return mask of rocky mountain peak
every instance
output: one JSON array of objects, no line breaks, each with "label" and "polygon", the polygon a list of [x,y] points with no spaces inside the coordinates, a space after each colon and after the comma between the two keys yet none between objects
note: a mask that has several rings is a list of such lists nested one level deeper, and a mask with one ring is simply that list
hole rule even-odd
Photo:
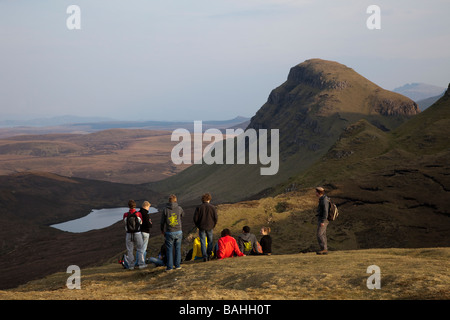
[{"label": "rocky mountain peak", "polygon": [[342,90],[351,86],[347,79],[340,79],[339,75],[336,71],[340,69],[340,71],[351,70],[345,66],[335,62],[318,59],[311,59],[291,68],[288,77],[287,82],[292,85],[307,85],[322,90],[328,89],[329,90]]}]

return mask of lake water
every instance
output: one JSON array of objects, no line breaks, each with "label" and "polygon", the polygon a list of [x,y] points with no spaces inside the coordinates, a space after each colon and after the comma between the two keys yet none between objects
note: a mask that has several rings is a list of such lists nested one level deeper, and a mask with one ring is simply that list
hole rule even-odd
[{"label": "lake water", "polygon": [[[120,207],[118,208],[100,209],[92,210],[90,214],[81,218],[69,221],[62,223],[52,225],[50,226],[61,230],[75,233],[79,233],[88,231],[96,229],[100,229],[111,226],[113,224],[123,219],[123,214],[130,209],[127,207]],[[150,206],[149,213],[156,213],[157,209]]]}]

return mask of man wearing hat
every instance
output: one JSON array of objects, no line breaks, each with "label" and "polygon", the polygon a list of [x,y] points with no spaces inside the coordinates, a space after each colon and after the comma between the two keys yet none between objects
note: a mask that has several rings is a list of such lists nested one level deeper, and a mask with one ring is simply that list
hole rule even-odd
[{"label": "man wearing hat", "polygon": [[316,253],[320,255],[328,254],[327,247],[327,241],[326,230],[329,222],[328,220],[329,200],[325,193],[324,188],[320,187],[316,187],[315,192],[316,190],[316,195],[319,199],[317,211],[318,223],[317,233],[317,237],[320,249]]}]

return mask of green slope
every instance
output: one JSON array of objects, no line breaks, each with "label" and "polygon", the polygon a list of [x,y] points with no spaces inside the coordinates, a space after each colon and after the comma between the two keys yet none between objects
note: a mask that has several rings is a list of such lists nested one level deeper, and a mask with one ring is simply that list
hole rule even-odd
[{"label": "green slope", "polygon": [[399,145],[410,152],[418,154],[428,154],[439,153],[437,152],[448,150],[449,146],[450,124],[450,84],[449,88],[439,100],[423,112],[396,129],[393,133],[394,136]]},{"label": "green slope", "polygon": [[410,99],[383,89],[369,81],[350,68],[336,62],[312,58],[290,69],[287,80],[271,92],[266,103],[262,106],[251,120],[248,129],[278,129],[280,134],[280,164],[278,174],[270,176],[260,176],[260,165],[195,165],[168,179],[151,184],[151,188],[163,192],[176,192],[186,201],[197,199],[202,192],[210,191],[217,200],[225,202],[237,201],[259,193],[303,172],[323,156],[336,141],[345,128],[361,119],[385,131],[394,129],[411,116],[419,112],[416,104]]},{"label": "green slope", "polygon": [[[329,151],[305,172],[294,177],[273,189],[273,195],[323,185],[326,189],[328,194],[338,204],[341,214],[338,220],[334,222],[332,228],[336,234],[346,234],[350,229],[360,248],[392,247],[449,246],[450,210],[447,203],[450,191],[450,129],[450,98],[448,90],[445,95],[431,107],[391,132],[384,132],[363,119],[348,127]],[[331,239],[331,246],[337,246]]]},{"label": "green slope", "polygon": [[[428,163],[441,162],[445,165],[445,158],[449,155],[450,142],[448,138],[450,134],[450,101],[449,90],[445,95],[432,106],[423,112],[415,116],[391,132],[384,132],[364,119],[357,122],[346,128],[335,143],[326,154],[303,174],[291,179],[289,183],[294,183],[305,186],[310,186],[327,183],[332,183],[342,180],[370,174],[375,171],[398,166],[411,166],[424,167]],[[288,185],[284,182],[283,186]]]}]

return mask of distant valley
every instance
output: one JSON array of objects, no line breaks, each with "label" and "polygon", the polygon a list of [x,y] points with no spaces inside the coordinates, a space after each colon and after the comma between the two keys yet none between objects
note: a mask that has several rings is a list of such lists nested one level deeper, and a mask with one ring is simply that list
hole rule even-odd
[{"label": "distant valley", "polygon": [[22,135],[0,140],[0,174],[4,175],[19,172],[35,171],[50,172],[64,176],[125,183],[141,183],[163,179],[179,172],[186,167],[173,165],[170,160],[170,151],[174,144],[170,140],[171,132],[165,131],[137,130],[113,129],[87,134],[58,134],[36,135]]},{"label": "distant valley", "polygon": [[[51,133],[55,128],[49,127],[4,128],[0,130],[6,137],[0,140],[0,175],[30,171],[36,171],[49,172],[65,176],[124,183],[141,183],[161,180],[184,170],[188,165],[174,165],[170,158],[171,151],[176,143],[171,141],[172,130],[183,128],[193,132],[193,122],[124,123],[89,123],[89,133],[74,133],[76,128],[86,128],[85,124],[74,124],[62,126],[68,133]],[[204,130],[212,127],[221,129],[246,126],[246,118],[239,117],[228,121],[207,121],[203,123]],[[23,134],[26,132],[44,132],[47,134]],[[129,127],[127,129],[113,128],[117,126]]]}]

